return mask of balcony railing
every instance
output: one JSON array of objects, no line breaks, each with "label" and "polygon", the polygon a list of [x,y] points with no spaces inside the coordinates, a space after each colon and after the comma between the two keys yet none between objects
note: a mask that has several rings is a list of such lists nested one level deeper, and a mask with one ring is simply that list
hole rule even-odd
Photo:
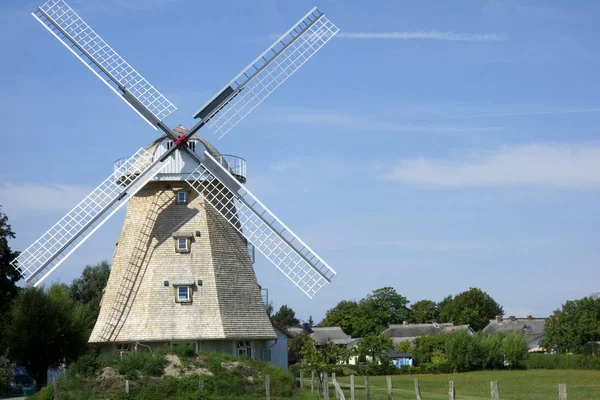
[{"label": "balcony railing", "polygon": [[246,160],[242,158],[232,155],[222,154],[219,158],[219,160],[224,167],[229,169],[232,175],[233,175],[244,184],[246,181]]}]

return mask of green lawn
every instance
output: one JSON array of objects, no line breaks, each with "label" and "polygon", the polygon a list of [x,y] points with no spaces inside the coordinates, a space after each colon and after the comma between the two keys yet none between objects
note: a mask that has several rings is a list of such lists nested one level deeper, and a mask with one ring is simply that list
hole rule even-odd
[{"label": "green lawn", "polygon": [[[433,375],[397,375],[392,377],[393,399],[416,399],[414,388],[414,379],[418,379],[423,400],[448,399],[448,381],[453,380],[457,399],[484,400],[491,400],[490,389],[490,381],[494,380],[499,382],[500,399],[505,400],[537,400],[558,399],[558,383],[567,383],[568,400],[587,400],[600,399],[600,371],[564,370],[529,370],[525,371],[483,371],[455,374]],[[370,377],[371,400],[387,399],[386,384],[385,377],[381,376]],[[364,377],[355,377],[355,391],[357,400],[365,399]],[[348,400],[350,399],[350,377],[340,377],[338,381],[345,393]],[[335,399],[332,386],[330,392],[330,398]],[[310,390],[310,379],[305,384]],[[312,397],[299,397],[306,400]]]}]

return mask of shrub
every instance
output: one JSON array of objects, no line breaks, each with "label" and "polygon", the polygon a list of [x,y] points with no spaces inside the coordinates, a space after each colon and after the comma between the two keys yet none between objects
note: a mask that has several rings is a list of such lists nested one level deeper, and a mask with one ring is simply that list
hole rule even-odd
[{"label": "shrub", "polygon": [[481,365],[483,369],[499,369],[504,368],[504,352],[502,343],[503,341],[504,335],[500,333],[492,333],[490,334],[483,334],[478,336],[480,349]]},{"label": "shrub", "polygon": [[529,369],[573,369],[596,370],[600,370],[600,356],[591,356],[567,354],[529,354],[526,361],[526,367]]},{"label": "shrub", "polygon": [[9,363],[8,360],[0,359],[0,393],[11,390],[10,384],[14,376],[14,364]]},{"label": "shrub", "polygon": [[439,350],[443,352],[445,349],[446,340],[448,339],[448,336],[440,335],[434,336],[428,336],[420,337],[415,340],[415,347],[412,353],[415,364],[429,363],[432,361],[431,359],[435,350]]},{"label": "shrub", "polygon": [[507,366],[511,369],[521,369],[526,367],[526,360],[528,353],[528,345],[525,336],[519,332],[507,332],[502,340],[502,348]]},{"label": "shrub", "polygon": [[475,364],[479,361],[479,354],[478,341],[475,336],[466,331],[460,331],[454,333],[447,338],[445,349],[446,349],[445,354],[449,364],[452,368],[454,372],[464,372],[474,369]]},{"label": "shrub", "polygon": [[119,373],[127,379],[135,380],[147,376],[158,376],[162,374],[166,361],[164,352],[160,351],[152,353],[144,353],[124,355],[120,358],[117,359],[116,366]]},{"label": "shrub", "polygon": [[67,373],[71,376],[87,377],[91,377],[95,376],[101,367],[101,362],[95,354],[85,354],[78,359],[74,362],[69,365],[67,369]]}]

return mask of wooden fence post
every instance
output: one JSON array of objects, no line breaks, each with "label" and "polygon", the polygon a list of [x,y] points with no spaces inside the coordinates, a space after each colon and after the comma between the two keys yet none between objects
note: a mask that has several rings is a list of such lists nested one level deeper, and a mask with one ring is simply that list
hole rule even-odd
[{"label": "wooden fence post", "polygon": [[314,393],[314,385],[315,371],[313,371],[315,370],[311,371],[311,393]]},{"label": "wooden fence post", "polygon": [[345,396],[336,378],[335,374],[332,375],[334,375],[332,381],[334,386],[334,390],[336,395],[336,399],[343,400],[345,400]]},{"label": "wooden fence post", "polygon": [[336,400],[339,400],[339,396],[338,392],[335,387],[336,385],[337,380],[336,379],[336,374],[334,371],[332,374],[332,383],[334,386],[334,393]]},{"label": "wooden fence post", "polygon": [[265,378],[265,384],[266,396],[266,400],[270,400],[270,375],[266,375]]},{"label": "wooden fence post", "polygon": [[559,400],[567,400],[567,387],[566,383],[559,383],[558,387],[559,391]]},{"label": "wooden fence post", "polygon": [[129,380],[125,380],[125,393],[129,393]]},{"label": "wooden fence post", "polygon": [[500,399],[499,395],[498,382],[496,381],[492,381],[490,382],[491,394],[491,399],[494,400],[498,400]]},{"label": "wooden fence post", "polygon": [[59,385],[57,381],[55,379],[53,383],[54,389],[53,396],[53,400],[59,400]]},{"label": "wooden fence post", "polygon": [[300,388],[303,388],[304,386],[304,376],[302,368],[300,371]]},{"label": "wooden fence post", "polygon": [[419,383],[418,379],[415,379],[414,382],[415,391],[416,395],[416,399],[418,400],[422,400],[421,397],[419,385]]},{"label": "wooden fence post", "polygon": [[387,391],[387,396],[388,400],[393,400],[392,393],[392,385],[391,376],[387,375],[386,377]]},{"label": "wooden fence post", "polygon": [[324,400],[329,400],[329,390],[328,377],[328,373],[325,372],[323,375],[323,388]]},{"label": "wooden fence post", "polygon": [[366,400],[370,400],[370,393],[369,378],[366,374],[365,376],[365,380],[366,392],[366,396],[365,398]]},{"label": "wooden fence post", "polygon": [[200,375],[199,380],[199,391],[202,392],[203,392],[204,386],[204,376]]},{"label": "wooden fence post", "polygon": [[351,400],[355,400],[355,388],[354,375],[351,375],[350,378],[350,386]]},{"label": "wooden fence post", "polygon": [[455,400],[455,394],[454,381],[449,381],[449,390],[448,392],[449,400]]}]

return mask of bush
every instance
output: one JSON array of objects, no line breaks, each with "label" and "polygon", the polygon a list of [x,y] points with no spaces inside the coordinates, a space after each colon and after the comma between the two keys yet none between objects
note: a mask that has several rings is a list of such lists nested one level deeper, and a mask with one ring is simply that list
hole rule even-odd
[{"label": "bush", "polygon": [[507,366],[511,369],[521,369],[526,367],[526,360],[528,353],[528,345],[525,336],[519,332],[507,332],[502,340],[502,348]]},{"label": "bush", "polygon": [[448,337],[445,348],[446,348],[445,354],[449,365],[451,366],[454,372],[463,372],[472,370],[480,358],[478,342],[475,336],[466,331],[460,331],[454,333]]},{"label": "bush", "polygon": [[67,369],[67,373],[71,376],[87,377],[91,377],[95,376],[101,367],[101,363],[98,357],[94,354],[85,354],[78,359],[74,362],[69,365]]},{"label": "bush", "polygon": [[415,347],[412,353],[414,361],[416,365],[432,362],[432,357],[435,350],[444,351],[446,342],[448,336],[440,335],[430,336],[420,337],[415,340]]},{"label": "bush", "polygon": [[151,376],[159,376],[162,374],[165,364],[166,364],[165,353],[161,351],[157,351],[153,353],[143,353],[123,355],[122,357],[116,359],[116,367],[120,375],[123,375],[127,379],[134,380]]},{"label": "bush", "polygon": [[600,370],[600,356],[593,356],[566,354],[529,354],[526,361],[526,367],[529,369],[570,369],[593,370]]},{"label": "bush", "polygon": [[7,360],[0,359],[0,393],[7,392],[12,389],[11,388],[10,384],[14,376],[14,364],[9,363]]},{"label": "bush", "polygon": [[503,342],[504,335],[499,333],[493,333],[491,334],[482,334],[478,336],[480,349],[481,365],[483,369],[500,369],[504,368],[504,354],[502,342]]}]

